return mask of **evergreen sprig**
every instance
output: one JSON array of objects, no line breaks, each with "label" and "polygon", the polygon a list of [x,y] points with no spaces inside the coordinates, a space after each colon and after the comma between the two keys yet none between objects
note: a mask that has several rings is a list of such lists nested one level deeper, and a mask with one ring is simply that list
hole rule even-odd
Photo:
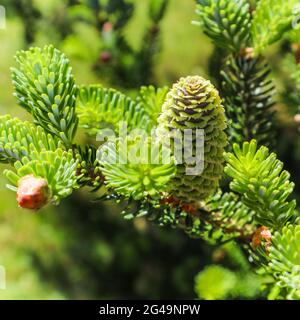
[{"label": "evergreen sprig", "polygon": [[[145,198],[160,198],[162,193],[168,190],[168,183],[174,175],[177,170],[171,157],[169,162],[163,162],[164,152],[169,152],[165,149],[162,149],[159,143],[149,138],[144,139],[139,137],[132,140],[128,139],[122,140],[120,139],[114,142],[110,142],[103,146],[99,151],[98,158],[105,178],[105,182],[110,189],[126,198],[131,198],[138,200]],[[156,161],[153,161],[152,155],[156,156]]]},{"label": "evergreen sprig", "polygon": [[120,120],[127,123],[127,128],[129,131],[137,128],[141,128],[150,131],[150,122],[148,116],[140,104],[123,94],[113,89],[108,89],[98,85],[93,85],[80,88],[76,108],[79,119],[79,123],[81,127],[85,128],[88,134],[95,136],[101,129],[108,128],[112,129],[118,133]]},{"label": "evergreen sprig", "polygon": [[209,232],[215,232],[215,236],[219,233],[223,241],[226,239],[238,238],[245,239],[245,240],[250,239],[254,232],[255,228],[255,224],[253,220],[255,212],[244,204],[236,194],[232,193],[223,193],[220,191],[214,195],[206,201],[205,206],[206,209],[209,214],[206,218],[207,228],[212,230]]},{"label": "evergreen sprig", "polygon": [[251,18],[249,10],[249,5],[247,0],[197,0],[198,3],[196,12],[199,16],[199,24],[203,27],[204,33],[208,35],[215,43],[218,47],[224,48],[230,52],[238,52],[243,48],[248,46],[250,38],[249,30],[251,26]]},{"label": "evergreen sprig", "polygon": [[161,112],[163,103],[164,103],[167,93],[170,89],[168,87],[156,88],[154,86],[150,85],[151,86],[145,86],[141,87],[139,95],[137,99],[141,104],[143,108],[148,115],[152,122],[153,126],[157,124],[157,119]]},{"label": "evergreen sprig", "polygon": [[10,182],[9,188],[15,191],[17,190],[18,183],[21,178],[30,175],[42,178],[46,180],[51,193],[51,201],[56,204],[59,203],[60,199],[66,197],[72,193],[73,189],[77,189],[77,175],[76,177],[77,160],[75,160],[71,151],[65,151],[61,149],[57,149],[54,151],[43,151],[39,152],[35,151],[31,152],[30,157],[23,157],[20,161],[16,161],[14,165],[16,172],[9,170],[5,170],[4,174]]},{"label": "evergreen sprig", "polygon": [[256,53],[260,53],[264,50],[270,45],[282,38],[285,33],[293,28],[293,20],[295,17],[293,13],[296,6],[300,2],[297,0],[291,0],[287,1],[281,0],[260,0],[257,5],[255,12],[253,14],[253,20],[251,33],[252,33],[253,42]]},{"label": "evergreen sprig", "polygon": [[141,48],[135,54],[134,60],[135,60],[134,68],[135,70],[137,80],[142,84],[149,84],[153,82],[155,61],[156,55],[160,52],[161,46],[161,40],[160,36],[161,30],[161,21],[165,14],[169,1],[170,0],[150,0],[148,9],[150,21],[150,25],[146,30],[143,36],[142,42],[143,44]]},{"label": "evergreen sprig", "polygon": [[289,181],[290,176],[288,172],[283,170],[283,163],[279,161],[274,153],[270,153],[266,147],[257,148],[257,142],[253,139],[250,143],[246,141],[241,147],[235,143],[233,146],[233,153],[228,153],[224,155],[227,162],[225,169],[225,173],[234,180],[230,184],[231,189],[241,195],[241,199],[247,207],[255,211],[254,219],[263,226],[267,226],[279,230],[286,225],[287,221],[293,221],[295,214],[296,200],[289,200],[289,197],[293,191],[295,184]]},{"label": "evergreen sprig", "polygon": [[240,55],[235,57],[232,56],[228,58],[225,69],[221,72],[222,80],[222,91],[226,113],[228,120],[228,132],[231,143],[241,143],[252,139],[256,139],[260,145],[272,146],[274,138],[274,111],[271,110],[274,105],[273,97],[275,92],[275,88],[272,81],[269,76],[271,71],[268,66],[261,57],[249,57]]},{"label": "evergreen sprig", "polygon": [[18,160],[20,161],[23,157],[31,158],[32,152],[40,152],[44,150],[54,151],[58,148],[64,148],[62,142],[57,138],[52,136],[41,127],[26,121],[22,121],[17,118],[12,118],[9,114],[4,116],[0,116],[0,162],[8,162],[12,163]]},{"label": "evergreen sprig", "polygon": [[75,135],[78,121],[75,112],[75,106],[77,91],[73,74],[68,60],[64,54],[50,45],[43,48],[32,48],[27,51],[19,51],[16,56],[17,67],[12,69],[12,78],[16,93],[15,94],[19,104],[31,113],[37,123],[50,133],[60,138],[68,146],[70,146]]},{"label": "evergreen sprig", "polygon": [[88,145],[84,148],[80,146],[76,146],[75,150],[73,150],[75,156],[78,160],[77,174],[78,178],[78,183],[81,187],[86,186],[91,187],[93,191],[96,191],[103,185],[104,179],[99,162],[97,158],[97,148],[91,145]]},{"label": "evergreen sprig", "polygon": [[160,226],[169,227],[180,229],[193,238],[204,239],[212,244],[226,242],[235,239],[240,239],[248,242],[255,230],[255,225],[253,221],[254,212],[242,203],[237,195],[230,193],[223,193],[220,191],[202,203],[199,209],[189,205],[182,205],[173,197],[169,197],[163,198],[159,201],[147,201],[147,199],[142,200],[137,203],[133,201],[129,201],[123,212],[124,218],[131,219],[139,217],[143,217],[152,222]]},{"label": "evergreen sprig", "polygon": [[282,231],[276,231],[272,239],[272,244],[269,255],[269,262],[266,268],[269,274],[275,278],[275,284],[280,290],[280,296],[277,298],[284,298],[296,300],[300,300],[300,273],[299,275],[300,268],[300,225],[294,226],[290,225],[283,228]]}]

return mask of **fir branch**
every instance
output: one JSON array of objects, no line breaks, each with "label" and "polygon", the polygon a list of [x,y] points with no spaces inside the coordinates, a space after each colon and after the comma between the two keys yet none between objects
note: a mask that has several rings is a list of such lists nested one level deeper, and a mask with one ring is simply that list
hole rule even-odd
[{"label": "fir branch", "polygon": [[237,195],[230,193],[224,193],[218,192],[217,194],[209,198],[206,202],[202,202],[199,208],[181,202],[177,199],[173,197],[168,197],[156,202],[150,201],[146,199],[138,202],[129,201],[123,212],[124,218],[129,219],[140,217],[144,217],[148,220],[160,226],[176,228],[181,229],[191,237],[204,239],[213,244],[225,242],[235,239],[249,243],[255,230],[255,225],[253,221],[254,212],[242,203]]},{"label": "fir branch", "polygon": [[232,143],[241,143],[252,139],[256,139],[260,145],[272,146],[274,142],[274,112],[272,108],[274,104],[273,99],[275,88],[272,81],[269,77],[270,71],[268,66],[261,57],[253,58],[250,56],[239,55],[235,57],[232,56],[228,58],[225,69],[221,71],[222,81],[222,93],[224,100],[224,104],[228,121],[228,134]]},{"label": "fir branch", "polygon": [[295,8],[298,3],[299,5],[299,0],[291,0],[287,1],[283,0],[260,0],[257,5],[255,10],[253,14],[253,20],[251,34],[252,32],[253,43],[255,51],[257,54],[261,53],[270,45],[281,39],[286,32],[292,30],[293,26],[293,20],[295,17],[293,13]]},{"label": "fir branch", "polygon": [[77,90],[69,61],[61,52],[50,45],[43,48],[32,48],[27,51],[19,51],[16,56],[17,68],[12,68],[12,78],[16,93],[15,94],[19,104],[31,113],[37,123],[50,133],[58,137],[68,146],[70,146],[76,132],[78,119],[75,113],[75,106]]},{"label": "fir branch", "polygon": [[93,85],[80,88],[76,106],[76,110],[79,118],[79,125],[87,130],[87,134],[95,136],[101,129],[110,128],[117,132],[118,132],[120,120],[127,123],[127,127],[129,131],[138,128],[142,128],[149,131],[150,129],[150,123],[149,118],[145,111],[143,110],[141,105],[125,95],[113,89],[107,89],[97,85]]},{"label": "fir branch", "polygon": [[24,157],[31,158],[32,152],[40,152],[44,150],[54,151],[58,148],[65,148],[59,138],[53,137],[42,128],[26,121],[22,121],[16,118],[12,118],[8,115],[0,116],[0,162],[8,162],[12,163],[18,160],[20,161]]},{"label": "fir branch", "polygon": [[275,233],[272,239],[272,244],[268,258],[269,261],[266,267],[267,272],[274,278],[275,284],[280,290],[280,294],[279,298],[284,298],[296,300],[300,300],[300,277],[299,273],[300,269],[300,225],[294,226],[290,225],[285,227],[280,231]]},{"label": "fir branch", "polygon": [[247,0],[197,0],[198,3],[196,12],[199,16],[199,24],[202,26],[204,33],[210,37],[214,41],[216,45],[229,51],[230,52],[238,52],[243,48],[249,46],[250,37],[249,30],[251,26],[251,19],[249,7]]},{"label": "fir branch", "polygon": [[142,40],[143,44],[141,48],[137,53],[135,59],[135,63],[136,73],[140,83],[149,84],[153,79],[154,61],[157,54],[160,50],[161,45],[160,36],[160,23],[164,16],[168,5],[168,0],[150,0],[149,7],[149,15],[151,22],[150,26],[146,30]]},{"label": "fir branch", "polygon": [[30,158],[24,156],[20,161],[16,161],[14,165],[16,172],[9,170],[5,170],[4,174],[11,183],[8,187],[16,192],[19,181],[21,178],[29,175],[45,179],[47,181],[51,195],[51,200],[54,204],[58,204],[61,198],[64,198],[71,194],[73,190],[78,187],[77,183],[76,170],[78,163],[78,161],[74,159],[72,151],[65,151],[61,149],[57,149],[54,151],[44,151],[38,152],[34,151],[30,153]]},{"label": "fir branch", "polygon": [[[119,140],[115,142],[110,142],[103,146],[99,151],[98,158],[101,165],[102,172],[105,178],[105,182],[110,189],[126,198],[131,198],[138,200],[145,198],[160,198],[162,192],[167,191],[169,186],[169,182],[176,172],[176,168],[172,160],[168,163],[163,163],[163,157],[164,150],[159,143],[149,138],[144,139],[139,137],[133,140],[128,138],[126,141]],[[157,156],[157,161],[153,162],[152,155]],[[123,148],[125,143],[128,148]]]},{"label": "fir branch", "polygon": [[213,227],[222,231],[222,233],[226,234],[231,237],[250,241],[255,229],[255,224],[253,223],[253,219],[255,212],[247,207],[241,202],[239,197],[235,194],[231,193],[223,193],[219,192],[213,196],[205,203],[205,207],[209,214],[210,215],[206,215],[206,222],[210,223]]},{"label": "fir branch", "polygon": [[279,230],[288,222],[294,220],[295,214],[296,200],[288,200],[294,188],[294,183],[289,181],[290,176],[288,172],[283,170],[283,163],[279,161],[274,153],[269,154],[268,148],[264,147],[257,149],[257,143],[253,139],[250,143],[246,142],[240,147],[236,144],[233,145],[233,153],[228,153],[224,155],[227,162],[225,169],[225,173],[234,180],[229,184],[233,191],[241,194],[241,199],[247,207],[255,211],[255,220],[260,224],[274,229]]},{"label": "fir branch", "polygon": [[163,103],[164,103],[167,93],[170,89],[168,87],[156,88],[154,86],[150,85],[151,86],[145,86],[141,87],[139,95],[137,99],[140,103],[143,108],[148,115],[152,122],[152,123],[154,127],[157,123],[157,119],[161,112]]},{"label": "fir branch", "polygon": [[97,158],[97,149],[93,146],[88,145],[84,148],[78,146],[74,146],[73,149],[74,157],[79,160],[77,169],[78,183],[81,187],[86,186],[91,187],[92,191],[96,191],[103,185],[104,179],[99,162]]}]

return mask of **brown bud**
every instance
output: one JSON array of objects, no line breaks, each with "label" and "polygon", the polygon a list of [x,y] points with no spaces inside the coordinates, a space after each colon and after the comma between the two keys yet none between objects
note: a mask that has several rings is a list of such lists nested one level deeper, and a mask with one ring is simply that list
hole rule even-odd
[{"label": "brown bud", "polygon": [[300,64],[300,45],[295,43],[292,44],[292,49],[295,55],[295,59],[297,64]]},{"label": "brown bud", "polygon": [[17,201],[20,207],[33,210],[37,210],[46,205],[49,199],[50,193],[49,187],[47,181],[42,178],[38,178],[33,175],[27,175],[19,180],[17,194]]},{"label": "brown bud", "polygon": [[102,31],[105,32],[110,32],[113,28],[113,24],[110,22],[106,22],[103,24]]},{"label": "brown bud", "polygon": [[260,246],[263,244],[268,252],[271,245],[271,240],[272,236],[270,231],[268,227],[262,226],[263,227],[259,227],[255,232],[253,236],[251,245],[253,249],[254,250],[255,250]]},{"label": "brown bud", "polygon": [[108,51],[103,51],[100,56],[101,61],[104,63],[108,63],[111,59],[111,53]]},{"label": "brown bud", "polygon": [[254,49],[250,47],[245,48],[241,49],[240,54],[243,57],[247,59],[252,59],[254,56]]}]

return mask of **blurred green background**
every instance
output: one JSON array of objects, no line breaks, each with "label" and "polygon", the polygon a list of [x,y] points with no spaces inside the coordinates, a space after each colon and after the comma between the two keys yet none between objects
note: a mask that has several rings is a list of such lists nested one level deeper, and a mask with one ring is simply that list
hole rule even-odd
[{"label": "blurred green background", "polygon": [[[119,215],[119,209],[108,203],[104,204],[90,202],[96,196],[85,190],[77,192],[58,207],[50,207],[35,214],[20,210],[15,200],[15,194],[5,189],[6,181],[1,177],[0,185],[0,263],[6,270],[6,290],[0,290],[0,299],[16,299],[83,298],[97,299],[106,298],[195,298],[193,280],[198,271],[206,264],[206,260],[212,249],[198,240],[189,239],[182,232],[175,230],[162,230],[148,224],[143,220],[137,220],[133,223],[124,221]],[[6,30],[0,30],[0,114],[9,113],[24,119],[29,117],[15,102],[10,76],[10,67],[14,65],[14,54],[20,49],[52,43],[67,54],[71,61],[78,83],[103,83],[107,85],[113,85],[105,73],[95,72],[92,64],[101,50],[101,33],[94,27],[75,18],[72,21],[72,31],[70,35],[61,35],[59,31],[64,31],[64,23],[69,24],[71,1],[52,0],[30,1],[0,1],[6,7],[7,25]],[[158,85],[170,84],[182,76],[190,74],[207,75],[207,60],[212,50],[210,43],[191,22],[194,18],[194,1],[170,0],[164,18],[161,23],[160,44],[160,52],[155,55],[152,82]],[[133,14],[122,30],[124,37],[134,49],[143,45],[143,29],[149,25],[148,9],[149,1],[133,0],[134,9]]]},{"label": "blurred green background", "polygon": [[[222,297],[213,291],[211,273],[207,265],[223,262],[233,270],[245,270],[237,276],[247,282],[248,292],[242,292],[241,288],[236,289],[237,295],[250,298],[258,297],[257,282],[249,271],[248,263],[238,249],[230,246],[223,249],[212,247],[199,240],[190,239],[179,230],[160,229],[141,219],[129,222],[120,218],[120,208],[108,202],[98,203],[91,201],[97,196],[86,189],[76,192],[58,207],[51,206],[35,214],[18,209],[14,193],[5,188],[6,180],[0,178],[0,265],[6,269],[6,290],[0,290],[0,299],[93,299],[116,298],[196,298],[194,280],[199,271],[206,270],[208,282],[196,280],[196,291],[203,291],[203,298]],[[149,10],[151,0],[0,0],[0,4],[6,8],[7,23],[6,30],[0,30],[0,114],[10,113],[23,119],[31,119],[16,103],[10,77],[10,67],[14,65],[14,56],[17,50],[51,43],[66,53],[72,63],[78,84],[100,83],[117,88],[134,96],[141,84],[170,85],[182,76],[197,74],[215,80],[208,74],[217,75],[224,53],[214,49],[208,38],[202,34],[200,29],[190,22],[195,19],[195,0],[169,0],[165,11],[159,19],[152,16]],[[277,151],[280,159],[285,162],[285,168],[290,171],[295,182],[300,180],[298,165],[300,158],[300,149],[297,126],[293,120],[296,108],[285,101],[277,104]],[[279,101],[284,101],[289,74],[285,71],[282,57],[285,45],[272,47],[266,54],[276,80]],[[234,275],[217,268],[220,278],[230,281]],[[300,190],[298,186],[295,196],[299,198]],[[79,137],[84,142],[85,136],[79,133]],[[212,293],[205,289],[211,286]]]}]

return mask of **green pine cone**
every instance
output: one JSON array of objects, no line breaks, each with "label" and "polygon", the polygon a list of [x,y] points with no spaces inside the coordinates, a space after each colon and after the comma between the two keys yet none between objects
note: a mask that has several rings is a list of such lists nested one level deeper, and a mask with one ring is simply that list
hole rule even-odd
[{"label": "green pine cone", "polygon": [[[189,166],[184,156],[181,164],[177,162],[177,173],[170,183],[171,194],[185,203],[191,203],[195,204],[211,195],[217,188],[223,172],[223,156],[224,148],[227,143],[227,137],[224,131],[226,127],[226,123],[223,106],[221,104],[221,99],[218,92],[212,84],[208,81],[199,76],[190,76],[185,78],[181,78],[178,83],[174,84],[172,88],[169,92],[164,103],[162,113],[158,120],[159,126],[157,132],[158,135],[163,141],[167,136],[172,137],[174,129],[179,129],[182,136],[185,129],[192,129],[194,133],[196,129],[203,129],[204,133],[204,168],[202,173],[195,175],[187,175],[186,170]],[[193,156],[195,156],[196,142],[194,134],[193,136]]]}]

